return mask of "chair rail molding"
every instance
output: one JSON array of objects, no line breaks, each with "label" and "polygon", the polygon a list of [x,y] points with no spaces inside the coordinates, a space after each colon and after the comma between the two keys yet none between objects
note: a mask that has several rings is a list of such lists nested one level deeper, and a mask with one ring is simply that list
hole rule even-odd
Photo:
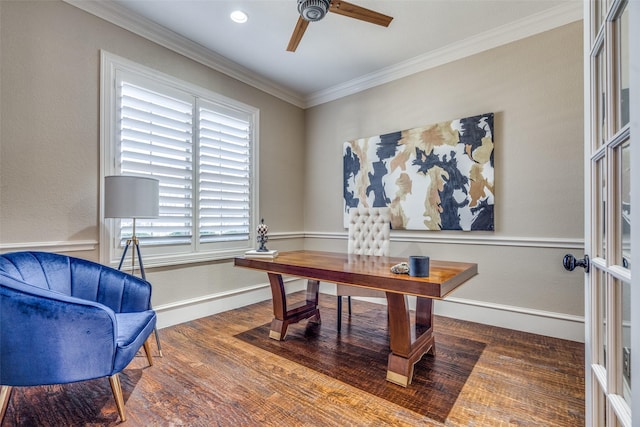
[{"label": "chair rail molding", "polygon": [[[0,243],[0,253],[5,253],[19,251],[34,251],[57,252],[69,252],[92,251],[97,250],[99,244],[99,240],[77,240],[59,241],[28,242],[20,242]],[[280,240],[301,239],[305,237],[305,233],[301,231],[269,233],[269,239],[272,241]],[[156,263],[149,263],[149,267],[168,265],[160,261]],[[194,262],[200,262],[203,260],[195,260]],[[238,253],[239,257],[243,253]],[[343,237],[346,239],[346,235]]]},{"label": "chair rail molding", "polygon": [[[494,246],[509,246],[551,248],[584,249],[584,242],[583,238],[528,237],[476,235],[468,235],[440,234],[430,233],[426,235],[422,233],[398,232],[391,231],[391,241],[400,242],[477,245]],[[0,253],[16,251],[47,251],[62,252],[93,251],[99,246],[99,240],[72,240],[70,241],[19,242],[7,243],[0,243]],[[291,232],[281,232],[269,233],[270,241],[297,239],[328,239],[347,240],[347,232],[315,232],[293,231]]]},{"label": "chair rail molding", "polygon": [[96,249],[98,245],[98,240],[78,240],[76,241],[56,241],[34,242],[2,243],[0,243],[0,253],[4,253],[18,251],[35,251],[58,252],[67,252],[92,251]]},{"label": "chair rail molding", "polygon": [[[553,248],[584,249],[584,239],[580,238],[532,237],[504,236],[496,236],[485,234],[452,234],[439,232],[437,233],[431,233],[391,231],[391,242],[398,242],[426,243],[447,244],[480,245],[489,246],[507,246],[541,248]],[[304,237],[314,239],[330,239],[347,240],[347,232],[306,232]]]}]

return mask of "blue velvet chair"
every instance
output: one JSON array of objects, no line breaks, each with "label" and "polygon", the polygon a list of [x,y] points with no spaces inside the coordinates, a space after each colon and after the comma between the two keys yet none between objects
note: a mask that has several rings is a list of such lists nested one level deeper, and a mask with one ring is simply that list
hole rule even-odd
[{"label": "blue velvet chair", "polygon": [[154,330],[157,315],[150,309],[151,286],[148,282],[118,270],[85,260],[57,254],[38,252],[15,252],[0,256],[0,424],[7,408],[12,387],[61,384],[105,377],[109,378],[119,415],[122,421],[126,419],[123,396],[118,375],[132,360],[140,348],[144,347],[149,364],[153,363],[147,338]]}]

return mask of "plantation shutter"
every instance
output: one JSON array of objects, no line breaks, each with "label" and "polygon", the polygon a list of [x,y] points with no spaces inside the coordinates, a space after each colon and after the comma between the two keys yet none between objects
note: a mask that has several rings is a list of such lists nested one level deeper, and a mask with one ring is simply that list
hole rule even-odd
[{"label": "plantation shutter", "polygon": [[[160,219],[138,219],[136,223],[136,233],[142,244],[189,244],[193,241],[193,103],[136,85],[120,80],[119,137],[118,167],[122,175],[152,176],[160,181]],[[122,220],[120,228],[120,239],[126,239],[132,235],[132,220]]]},{"label": "plantation shutter", "polygon": [[[251,219],[251,131],[252,117],[249,113],[180,92],[173,93],[169,88],[148,89],[145,85],[119,80],[119,151],[116,157],[119,173],[125,175],[151,176],[160,180],[160,219],[137,219],[135,233],[143,245],[194,244],[194,231],[198,236],[198,244],[249,240]],[[119,240],[123,241],[132,236],[132,221],[124,218],[120,224]]]},{"label": "plantation shutter", "polygon": [[112,266],[120,260],[124,243],[135,233],[144,250],[147,265],[156,266],[224,259],[241,255],[255,245],[258,184],[256,177],[259,136],[259,109],[199,86],[106,52],[101,52],[101,178],[114,175],[151,177],[159,180],[159,217],[152,219],[105,218],[101,228],[101,253]]},{"label": "plantation shutter", "polygon": [[251,123],[249,114],[207,102],[202,102],[199,111],[199,225],[200,243],[249,240],[250,216],[250,151]]}]

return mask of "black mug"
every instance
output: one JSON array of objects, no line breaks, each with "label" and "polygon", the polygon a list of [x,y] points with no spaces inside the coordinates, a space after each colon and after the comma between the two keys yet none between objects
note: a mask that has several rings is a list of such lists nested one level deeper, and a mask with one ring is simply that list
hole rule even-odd
[{"label": "black mug", "polygon": [[409,275],[415,277],[429,277],[429,257],[425,256],[409,256]]}]

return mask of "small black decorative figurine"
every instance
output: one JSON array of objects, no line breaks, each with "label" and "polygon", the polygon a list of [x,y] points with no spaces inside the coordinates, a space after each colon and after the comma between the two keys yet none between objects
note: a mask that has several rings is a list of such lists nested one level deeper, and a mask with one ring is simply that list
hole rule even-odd
[{"label": "small black decorative figurine", "polygon": [[258,249],[255,251],[260,252],[268,252],[266,245],[265,245],[268,239],[267,234],[268,230],[268,226],[264,223],[264,219],[261,219],[261,223],[258,225],[257,230],[257,241],[259,245]]}]

